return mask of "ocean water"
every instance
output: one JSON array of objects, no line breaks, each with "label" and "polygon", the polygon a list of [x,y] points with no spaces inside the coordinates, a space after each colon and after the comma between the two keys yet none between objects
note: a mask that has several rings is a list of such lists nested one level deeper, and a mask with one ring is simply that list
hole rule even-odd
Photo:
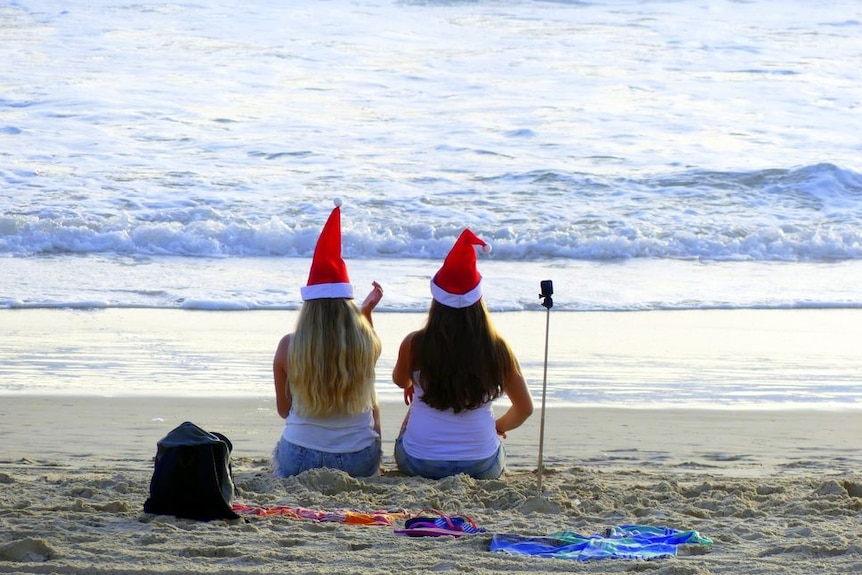
[{"label": "ocean water", "polygon": [[[342,199],[344,255],[358,292],[377,279],[387,291],[379,313],[425,310],[429,302],[428,282],[463,227],[469,227],[494,246],[480,261],[488,306],[497,311],[539,310],[538,282],[554,280],[556,312],[730,309],[862,308],[862,163],[858,138],[862,125],[862,5],[854,1],[491,1],[161,2],[19,0],[0,5],[0,277],[0,316],[20,308],[81,309],[296,310],[315,241],[335,197]],[[862,404],[862,380],[849,382],[849,404]],[[803,395],[817,398],[817,382]]]}]

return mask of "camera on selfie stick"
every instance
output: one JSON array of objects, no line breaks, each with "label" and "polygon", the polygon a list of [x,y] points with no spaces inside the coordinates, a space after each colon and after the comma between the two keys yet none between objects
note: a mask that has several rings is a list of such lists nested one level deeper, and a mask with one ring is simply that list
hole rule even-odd
[{"label": "camera on selfie stick", "polygon": [[550,310],[553,306],[553,282],[550,280],[542,280],[540,283],[540,291],[539,298],[543,300],[541,305],[547,309],[546,320],[545,346],[544,357],[544,370],[542,390],[542,396],[539,439],[539,448],[537,478],[537,491],[541,496],[542,490],[543,456],[544,428],[547,379],[548,353],[548,342]]}]

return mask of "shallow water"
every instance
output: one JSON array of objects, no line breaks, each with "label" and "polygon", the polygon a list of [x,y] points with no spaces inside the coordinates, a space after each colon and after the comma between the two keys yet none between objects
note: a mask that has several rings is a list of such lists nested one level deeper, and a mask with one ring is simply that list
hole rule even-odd
[{"label": "shallow water", "polygon": [[[516,351],[538,410],[544,390],[547,405],[641,408],[707,408],[737,410],[812,409],[844,410],[862,408],[862,358],[856,344],[862,336],[862,310],[716,310],[684,311],[553,313],[523,312],[493,314],[495,325]],[[7,310],[0,312],[0,394],[55,394],[118,396],[232,396],[271,398],[274,394],[271,370],[272,357],[280,337],[294,327],[296,311],[210,311],[110,309],[106,310]],[[402,336],[422,326],[425,316],[418,313],[376,313],[375,325],[384,347],[377,369],[377,389],[381,402],[402,403],[402,392],[390,380]],[[544,361],[546,326],[548,339],[547,376]]]}]

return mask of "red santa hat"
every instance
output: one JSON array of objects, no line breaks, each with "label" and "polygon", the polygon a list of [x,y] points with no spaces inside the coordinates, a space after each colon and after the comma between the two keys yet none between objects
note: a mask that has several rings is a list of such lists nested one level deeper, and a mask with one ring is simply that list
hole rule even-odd
[{"label": "red santa hat", "polygon": [[349,279],[346,266],[341,256],[342,249],[340,208],[341,200],[337,198],[334,201],[335,205],[317,241],[306,287],[301,287],[302,301],[329,298],[353,299],[353,289]]},{"label": "red santa hat", "polygon": [[477,260],[475,246],[481,246],[482,251],[486,253],[491,252],[491,246],[476,236],[470,229],[465,229],[461,234],[445,259],[443,265],[431,280],[431,294],[436,301],[449,307],[458,308],[469,307],[481,299],[482,295],[481,277],[476,266]]}]

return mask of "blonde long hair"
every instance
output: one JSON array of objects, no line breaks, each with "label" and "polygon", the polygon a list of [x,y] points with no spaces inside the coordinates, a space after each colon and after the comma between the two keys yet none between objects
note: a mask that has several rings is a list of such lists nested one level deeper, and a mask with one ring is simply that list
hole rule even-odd
[{"label": "blonde long hair", "polygon": [[312,299],[303,304],[289,348],[288,380],[298,415],[316,417],[354,415],[369,409],[375,400],[375,366],[381,352],[381,343],[373,328],[351,299]]}]

